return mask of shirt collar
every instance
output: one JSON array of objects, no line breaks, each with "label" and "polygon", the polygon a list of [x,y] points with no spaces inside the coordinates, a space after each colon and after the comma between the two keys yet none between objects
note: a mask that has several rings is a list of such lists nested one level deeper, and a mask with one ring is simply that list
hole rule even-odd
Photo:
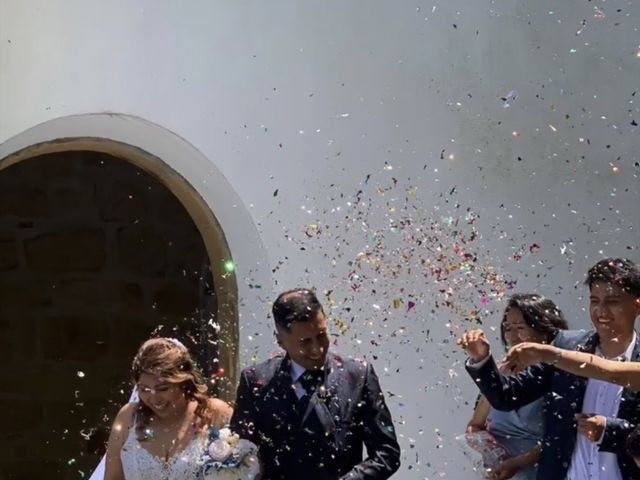
[{"label": "shirt collar", "polygon": [[298,381],[299,377],[303,375],[306,370],[306,369],[297,363],[295,361],[291,360],[291,367],[290,371],[291,377],[294,383]]},{"label": "shirt collar", "polygon": [[[303,367],[294,361],[290,359],[290,375],[292,379],[293,383],[297,382],[299,379],[307,370]],[[325,364],[324,370],[328,376],[331,370],[329,360],[328,355]]]},{"label": "shirt collar", "polygon": [[624,359],[625,361],[629,361],[631,360],[633,356],[633,352],[636,344],[637,338],[637,337],[635,330],[631,341],[624,354]]},{"label": "shirt collar", "polygon": [[[627,361],[631,360],[637,339],[636,331],[634,331],[632,339],[627,348],[623,354],[609,360]],[[597,355],[603,357],[603,356],[599,346],[596,349]]]}]

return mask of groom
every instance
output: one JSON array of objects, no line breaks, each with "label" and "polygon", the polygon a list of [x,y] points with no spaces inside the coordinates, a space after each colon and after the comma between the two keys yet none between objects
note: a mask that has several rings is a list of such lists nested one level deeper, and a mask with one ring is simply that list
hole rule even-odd
[{"label": "groom", "polygon": [[[281,293],[272,306],[278,343],[286,353],[243,371],[237,391],[236,405],[231,424],[233,430],[258,445],[263,466],[263,480],[381,480],[389,478],[400,466],[400,451],[391,417],[376,375],[371,364],[341,357],[328,351],[330,341],[324,311],[314,293],[306,289],[297,289]],[[363,445],[366,446],[367,456],[363,461]]]}]

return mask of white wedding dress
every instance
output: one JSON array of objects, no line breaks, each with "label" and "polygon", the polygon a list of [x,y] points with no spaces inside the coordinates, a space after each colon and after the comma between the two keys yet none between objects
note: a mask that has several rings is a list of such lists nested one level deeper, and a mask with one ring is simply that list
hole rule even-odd
[{"label": "white wedding dress", "polygon": [[[206,442],[206,438],[194,438],[186,447],[167,462],[151,454],[139,444],[135,431],[135,425],[132,425],[120,454],[125,480],[254,480],[259,477],[259,462],[256,456],[252,455],[247,465],[240,468],[216,471],[209,470],[205,476],[202,461]],[[105,456],[92,474],[89,480],[104,480],[105,468]],[[139,401],[137,392],[134,388],[130,398],[130,402]]]},{"label": "white wedding dress", "polygon": [[[251,457],[248,464],[237,469],[209,470],[204,474],[203,456],[207,438],[194,438],[183,450],[167,461],[150,454],[138,441],[135,431],[135,425],[130,430],[120,453],[120,457],[125,480],[257,480],[260,469],[259,462],[255,456]],[[89,480],[103,480],[104,476],[104,459]]]},{"label": "white wedding dress", "polygon": [[[200,480],[202,467],[199,462],[202,456],[204,445],[203,441],[195,439],[187,445],[185,449],[168,462],[152,455],[139,444],[135,432],[135,426],[132,426],[121,452],[121,460],[126,480]],[[105,456],[92,474],[89,480],[103,480],[105,471]],[[135,402],[139,401],[135,387],[130,396],[129,402]]]},{"label": "white wedding dress", "polygon": [[120,453],[125,480],[196,480],[201,479],[202,461],[205,445],[205,438],[195,438],[181,451],[167,461],[151,454],[141,445],[136,436],[135,427],[132,427]]}]

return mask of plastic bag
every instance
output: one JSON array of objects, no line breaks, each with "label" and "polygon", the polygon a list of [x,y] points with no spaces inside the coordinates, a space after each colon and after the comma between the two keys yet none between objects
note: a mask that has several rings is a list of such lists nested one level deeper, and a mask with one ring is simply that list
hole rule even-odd
[{"label": "plastic bag", "polygon": [[462,435],[456,437],[456,442],[462,450],[465,457],[470,461],[473,471],[478,472],[478,477],[484,479],[489,478],[490,473],[496,466],[509,457],[507,450],[486,430],[480,430],[475,432]]}]

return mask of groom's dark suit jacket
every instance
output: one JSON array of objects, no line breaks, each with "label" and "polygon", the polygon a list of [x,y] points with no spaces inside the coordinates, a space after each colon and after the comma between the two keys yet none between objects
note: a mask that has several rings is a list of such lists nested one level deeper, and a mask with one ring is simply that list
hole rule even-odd
[{"label": "groom's dark suit jacket", "polygon": [[[379,385],[378,379],[371,365],[328,353],[326,387],[310,407],[298,399],[292,386],[291,362],[288,356],[278,356],[242,372],[231,426],[241,437],[249,439],[259,446],[264,480],[337,480],[343,478],[357,480],[381,480],[389,478],[400,466],[400,451],[391,417]],[[367,457],[363,461],[363,445],[367,447]]]},{"label": "groom's dark suit jacket", "polygon": [[[477,368],[467,364],[467,370],[489,402],[495,409],[508,411],[519,408],[544,396],[545,430],[537,476],[537,480],[561,480],[566,478],[576,441],[577,429],[575,414],[581,412],[588,380],[544,364],[532,366],[523,373],[514,377],[505,377],[500,374],[492,357],[488,362]],[[626,438],[635,425],[640,423],[640,393],[624,389],[622,395],[617,417],[607,418],[605,431],[599,449],[603,451],[617,454],[619,469],[624,480],[640,480],[640,471],[630,456],[626,454],[625,445]],[[553,343],[560,348],[594,353],[599,340],[596,332],[578,331],[560,331]],[[633,350],[631,361],[640,361],[640,341],[637,340]]]}]

